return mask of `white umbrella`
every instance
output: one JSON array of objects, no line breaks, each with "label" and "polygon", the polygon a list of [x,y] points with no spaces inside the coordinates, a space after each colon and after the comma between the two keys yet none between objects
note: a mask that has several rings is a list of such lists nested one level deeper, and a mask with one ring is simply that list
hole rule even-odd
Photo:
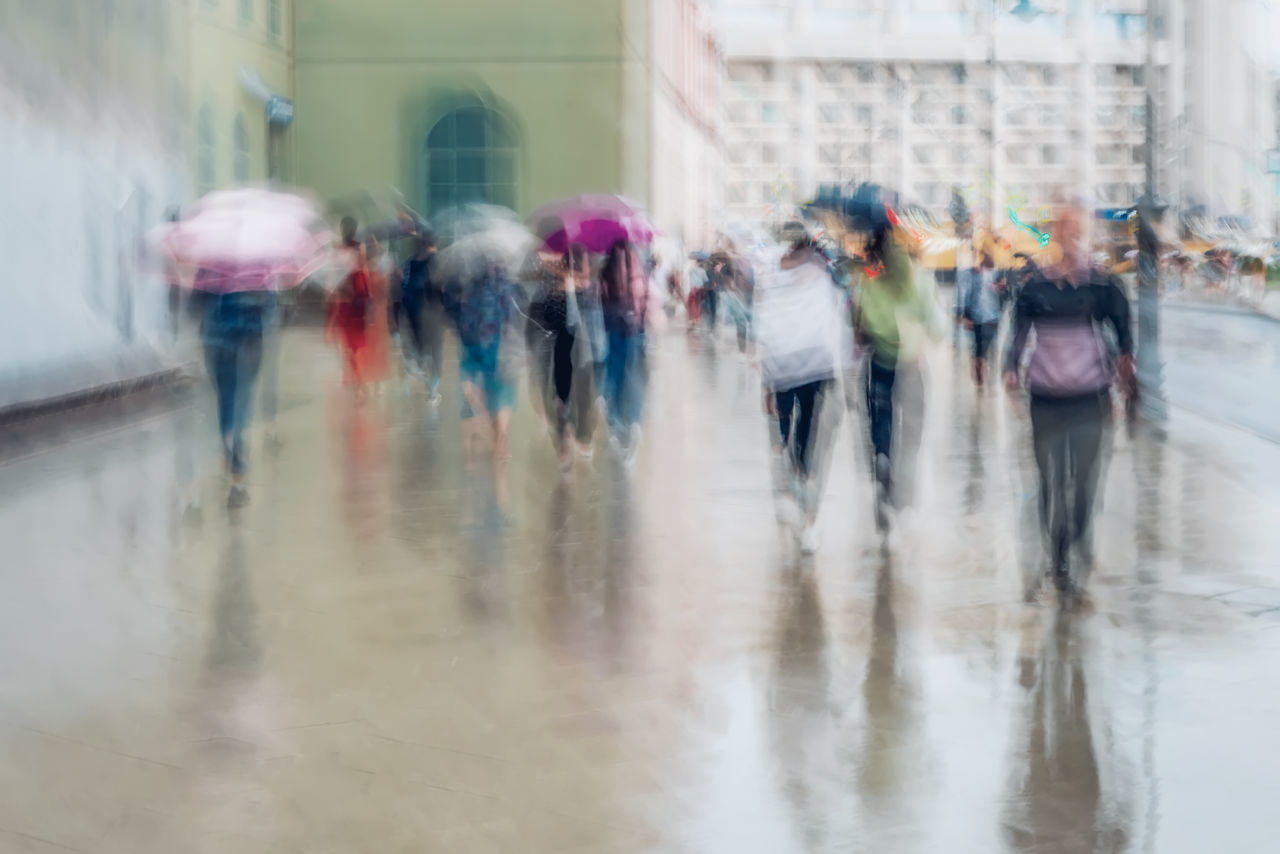
[{"label": "white umbrella", "polygon": [[456,240],[438,253],[433,263],[433,272],[445,280],[465,284],[472,282],[490,268],[499,267],[509,275],[514,275],[535,248],[535,242],[531,233],[518,222],[494,221],[486,229],[468,234]]}]

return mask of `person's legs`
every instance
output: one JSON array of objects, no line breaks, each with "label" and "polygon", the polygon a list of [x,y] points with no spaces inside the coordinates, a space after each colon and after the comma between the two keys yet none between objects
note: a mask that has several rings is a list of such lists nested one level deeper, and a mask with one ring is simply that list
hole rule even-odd
[{"label": "person's legs", "polygon": [[791,431],[797,394],[796,388],[774,392],[775,410],[777,414],[779,436],[782,449],[787,453],[789,459],[794,463],[795,456],[793,451],[788,450],[791,446]]},{"label": "person's legs", "polygon": [[235,388],[233,394],[232,434],[230,446],[233,478],[238,482],[246,472],[248,463],[246,435],[252,416],[253,390],[261,368],[263,352],[263,338],[261,334],[250,333],[239,337],[235,350]]},{"label": "person's legs", "polygon": [[1068,452],[1066,413],[1061,402],[1033,398],[1030,407],[1033,445],[1040,482],[1040,517],[1045,542],[1051,558],[1053,572],[1057,580],[1065,578],[1069,539],[1067,498]]},{"label": "person's legs", "polygon": [[443,345],[445,325],[442,308],[434,304],[427,304],[419,314],[424,341],[423,346],[430,363],[428,371],[430,393],[433,399],[438,399],[439,395],[438,391],[443,367]]},{"label": "person's legs", "polygon": [[623,333],[617,330],[608,332],[608,348],[605,364],[605,379],[604,394],[608,408],[611,427],[617,435],[624,427],[623,410],[623,399],[627,357],[627,339]]},{"label": "person's legs", "polygon": [[817,426],[816,405],[822,383],[818,381],[803,385],[793,390],[797,411],[795,420],[794,457],[796,468],[802,479],[807,479],[810,472],[810,449],[812,445],[813,432]]},{"label": "person's legs", "polygon": [[632,430],[633,434],[642,420],[644,404],[646,399],[648,375],[646,349],[644,332],[627,335],[627,349],[623,381],[624,425]]},{"label": "person's legs", "polygon": [[1101,396],[1095,400],[1081,401],[1073,419],[1067,438],[1072,490],[1072,539],[1086,555],[1089,551],[1090,524],[1092,519],[1093,506],[1101,470],[1101,455],[1107,399]]},{"label": "person's legs", "polygon": [[423,317],[423,306],[421,300],[414,297],[407,297],[402,300],[401,305],[408,334],[408,357],[406,361],[411,370],[419,374],[423,373],[425,357],[424,348]]},{"label": "person's legs", "polygon": [[880,364],[874,358],[868,360],[867,379],[867,402],[871,440],[874,454],[877,459],[883,456],[886,460],[891,458],[893,433],[893,396],[896,373],[894,368]]},{"label": "person's legs", "polygon": [[206,328],[204,346],[206,366],[214,391],[219,435],[226,469],[229,475],[233,471],[231,450],[234,427],[234,409],[236,375],[235,351],[221,335],[216,335]]}]

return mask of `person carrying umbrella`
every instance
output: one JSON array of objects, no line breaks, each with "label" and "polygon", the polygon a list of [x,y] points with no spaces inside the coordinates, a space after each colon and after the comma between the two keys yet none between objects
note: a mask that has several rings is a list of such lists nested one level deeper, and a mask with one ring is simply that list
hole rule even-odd
[{"label": "person carrying umbrella", "polygon": [[414,254],[405,264],[402,275],[401,301],[410,335],[409,367],[411,371],[418,374],[426,382],[431,403],[436,405],[440,401],[439,386],[441,374],[443,339],[443,300],[441,290],[432,278],[432,263],[436,253],[435,239],[427,233],[416,238]]},{"label": "person carrying umbrella", "polygon": [[607,339],[603,392],[608,408],[613,438],[618,447],[630,458],[636,452],[641,432],[640,424],[648,378],[646,351],[646,329],[649,289],[643,264],[633,244],[626,240],[618,240],[609,250],[601,276],[601,302]]},{"label": "person carrying umbrella", "polygon": [[200,337],[207,369],[215,394],[218,426],[224,462],[230,483],[227,505],[233,508],[247,504],[248,443],[245,436],[251,419],[255,385],[263,364],[264,338],[276,316],[278,288],[292,286],[308,276],[316,259],[322,258],[329,236],[313,203],[296,195],[256,190],[212,192],[194,204],[187,219],[166,224],[161,230],[161,245],[176,269],[194,270],[192,307],[200,319]]}]

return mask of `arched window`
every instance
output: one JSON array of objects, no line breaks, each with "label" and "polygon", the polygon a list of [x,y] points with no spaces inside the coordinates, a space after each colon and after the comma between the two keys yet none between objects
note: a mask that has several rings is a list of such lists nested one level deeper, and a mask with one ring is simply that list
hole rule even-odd
[{"label": "arched window", "polygon": [[197,144],[196,159],[196,176],[199,193],[207,193],[216,187],[216,142],[212,108],[206,103],[198,111],[196,126]]},{"label": "arched window", "polygon": [[241,183],[248,182],[250,175],[250,140],[243,114],[236,116],[234,128],[234,142],[235,146],[233,174],[236,182]]},{"label": "arched window", "polygon": [[281,0],[268,0],[268,32],[270,37],[273,42],[279,42],[283,33],[283,12]]},{"label": "arched window", "polygon": [[515,132],[508,121],[496,112],[480,105],[459,107],[439,119],[428,133],[425,148],[426,197],[429,211],[434,213],[453,205],[468,202],[483,202],[515,208],[517,199],[518,171],[518,145]]}]

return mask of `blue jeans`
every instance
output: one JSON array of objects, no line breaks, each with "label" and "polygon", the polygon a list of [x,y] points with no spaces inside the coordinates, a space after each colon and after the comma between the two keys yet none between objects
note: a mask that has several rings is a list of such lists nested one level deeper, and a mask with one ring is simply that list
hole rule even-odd
[{"label": "blue jeans", "polygon": [[608,333],[608,347],[605,362],[604,391],[612,428],[618,432],[640,423],[647,387],[647,367],[645,355],[645,334],[641,332],[630,332],[611,329]]},{"label": "blue jeans", "polygon": [[251,417],[254,385],[262,365],[265,328],[273,321],[275,306],[274,294],[258,293],[234,293],[220,296],[206,296],[202,335],[206,366],[215,390],[219,428],[227,467],[234,476],[243,475],[247,469],[247,450],[245,436]]}]

